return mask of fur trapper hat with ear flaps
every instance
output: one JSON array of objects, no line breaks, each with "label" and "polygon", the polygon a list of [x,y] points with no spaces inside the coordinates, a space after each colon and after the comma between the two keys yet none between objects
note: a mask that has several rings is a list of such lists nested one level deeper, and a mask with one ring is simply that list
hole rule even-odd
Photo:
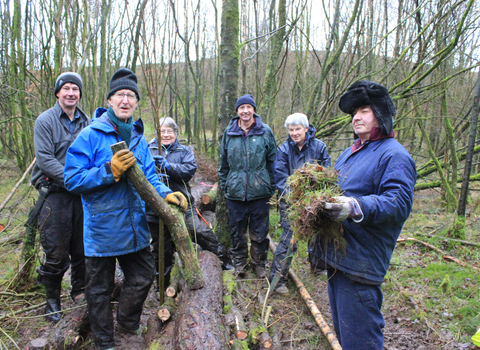
[{"label": "fur trapper hat with ear flaps", "polygon": [[371,107],[374,114],[380,124],[380,128],[383,134],[388,135],[393,131],[393,117],[396,113],[396,109],[392,99],[389,94],[387,89],[381,85],[377,83],[365,80],[357,81],[349,87],[346,93],[341,96],[339,103],[339,108],[344,112],[353,115],[354,109],[367,105]]}]

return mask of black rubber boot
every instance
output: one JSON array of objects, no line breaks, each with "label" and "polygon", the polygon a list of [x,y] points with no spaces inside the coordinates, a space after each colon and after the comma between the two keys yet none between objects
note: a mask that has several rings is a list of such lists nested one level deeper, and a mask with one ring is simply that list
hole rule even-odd
[{"label": "black rubber boot", "polygon": [[62,317],[62,315],[60,303],[60,299],[54,298],[47,298],[46,301],[45,314],[46,314],[45,318],[49,321],[56,323],[58,323]]},{"label": "black rubber boot", "polygon": [[46,314],[45,318],[49,321],[56,323],[59,322],[62,317],[61,307],[60,303],[61,285],[61,280],[54,280],[46,276],[42,276],[42,281],[45,287],[46,295],[46,301],[45,314]]}]

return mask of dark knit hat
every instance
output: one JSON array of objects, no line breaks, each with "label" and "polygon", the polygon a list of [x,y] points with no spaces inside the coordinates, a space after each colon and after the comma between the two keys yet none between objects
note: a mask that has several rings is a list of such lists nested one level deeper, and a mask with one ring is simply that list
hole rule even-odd
[{"label": "dark knit hat", "polygon": [[65,83],[72,83],[78,86],[78,87],[80,91],[80,98],[82,97],[82,93],[83,85],[82,79],[80,75],[74,72],[65,72],[61,74],[60,74],[57,79],[55,84],[54,95],[55,93],[55,97]]},{"label": "dark knit hat", "polygon": [[137,76],[130,70],[126,68],[121,68],[115,72],[110,81],[110,90],[107,96],[107,100],[116,92],[123,89],[127,89],[132,91],[136,94],[137,100],[140,100],[137,83]]},{"label": "dark knit hat", "polygon": [[255,111],[256,111],[256,104],[252,95],[251,94],[247,94],[242,96],[237,100],[235,110],[237,111],[239,106],[243,105],[244,104],[249,104],[253,106]]},{"label": "dark knit hat", "polygon": [[380,128],[383,134],[388,135],[393,131],[393,117],[396,113],[396,109],[392,99],[389,94],[386,88],[379,84],[371,81],[361,80],[351,85],[348,89],[346,93],[341,96],[339,103],[339,107],[342,111],[351,115],[356,108],[368,105],[372,108],[372,110],[380,125]]}]

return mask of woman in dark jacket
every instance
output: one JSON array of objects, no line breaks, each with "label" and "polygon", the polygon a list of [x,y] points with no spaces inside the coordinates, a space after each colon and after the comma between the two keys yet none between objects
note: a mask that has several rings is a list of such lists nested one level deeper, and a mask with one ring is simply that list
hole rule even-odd
[{"label": "woman in dark jacket", "polygon": [[[149,144],[149,148],[154,158],[159,178],[174,192],[178,191],[183,193],[189,203],[185,216],[186,226],[193,241],[197,243],[204,249],[212,252],[218,256],[222,263],[222,269],[232,269],[233,267],[227,250],[219,241],[215,234],[203,221],[199,219],[194,206],[194,198],[188,183],[194,175],[197,169],[197,165],[195,157],[193,153],[189,147],[180,144],[177,138],[179,131],[178,126],[171,117],[160,118],[161,144],[162,150],[160,153],[160,146],[156,137]],[[158,253],[159,219],[152,211],[147,208],[147,218],[152,238],[153,253],[156,260],[156,265],[158,270]],[[174,248],[168,228],[165,226],[164,230],[165,264],[165,277],[168,278],[171,269],[173,265],[173,256]]]},{"label": "woman in dark jacket", "polygon": [[[299,113],[295,113],[286,118],[285,126],[289,134],[286,141],[280,146],[273,167],[275,183],[279,191],[280,196],[287,194],[286,180],[296,169],[300,168],[303,164],[315,162],[326,167],[330,166],[331,160],[330,156],[323,142],[315,138],[315,128],[309,124],[306,115]],[[276,272],[281,270],[282,276],[275,290],[280,294],[288,294],[288,290],[285,277],[291,263],[292,257],[286,257],[288,247],[292,238],[292,233],[286,213],[287,209],[287,204],[282,198],[279,203],[281,219],[281,224],[283,231],[280,241],[275,252],[270,273],[270,280],[272,280]],[[293,256],[298,248],[295,244],[291,253]],[[286,265],[282,270],[282,264]]]}]

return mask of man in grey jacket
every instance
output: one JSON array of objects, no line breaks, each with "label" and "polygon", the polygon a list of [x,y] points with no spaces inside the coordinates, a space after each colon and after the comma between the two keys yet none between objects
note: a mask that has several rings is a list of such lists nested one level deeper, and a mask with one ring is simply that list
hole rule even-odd
[{"label": "man in grey jacket", "polygon": [[39,191],[39,202],[34,211],[38,212],[38,228],[44,253],[42,264],[37,269],[39,275],[37,280],[44,285],[46,293],[46,307],[45,311],[47,320],[57,323],[62,317],[60,304],[61,282],[64,274],[71,265],[71,297],[76,302],[84,300],[85,274],[85,264],[83,238],[83,210],[80,196],[69,193],[66,189],[64,183],[64,167],[67,150],[81,130],[90,124],[90,119],[77,105],[82,95],[82,79],[76,72],[64,72],[56,80],[54,92],[58,100],[54,106],[38,116],[35,123],[34,134],[34,141],[36,164],[32,173],[31,182]]}]

